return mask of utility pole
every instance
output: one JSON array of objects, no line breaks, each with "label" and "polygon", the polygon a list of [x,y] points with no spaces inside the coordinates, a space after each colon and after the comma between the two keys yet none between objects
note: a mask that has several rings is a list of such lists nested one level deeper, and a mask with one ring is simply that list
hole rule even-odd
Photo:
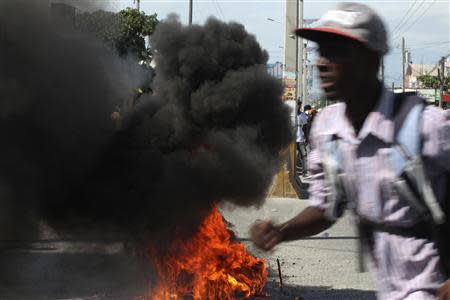
[{"label": "utility pole", "polygon": [[[300,96],[303,105],[307,104],[305,103],[305,99],[303,97],[303,89],[302,85],[304,81],[299,79],[302,78],[303,79],[304,70],[303,67],[303,55],[304,49],[303,38],[297,36],[297,46],[296,44],[297,52],[297,79],[296,83],[297,97]],[[303,3],[304,5],[303,0],[298,0],[298,14],[297,12],[298,20],[298,28],[303,28],[303,7],[304,9]],[[300,74],[302,74],[301,78],[300,75]]]},{"label": "utility pole", "polygon": [[296,34],[292,34],[292,28],[299,28],[298,20],[299,20],[298,16],[299,10],[298,5],[298,1],[286,0],[285,5],[285,25],[284,48],[283,75],[283,80],[289,84],[289,88],[290,96],[292,100],[296,101],[299,94],[297,91],[298,71],[298,37]]},{"label": "utility pole", "polygon": [[189,25],[193,24],[192,23],[193,6],[193,0],[189,0]]},{"label": "utility pole", "polygon": [[405,65],[406,61],[405,44],[405,40],[403,36],[402,38],[402,91],[405,92]]},{"label": "utility pole", "polygon": [[136,4],[136,8],[139,12],[140,10],[140,0],[136,0],[132,1]]},{"label": "utility pole", "polygon": [[306,105],[308,101],[307,96],[307,76],[308,72],[307,61],[307,43],[305,43],[301,46],[303,46],[303,55],[302,74],[302,84],[302,93],[301,98],[302,96],[303,105]]},{"label": "utility pole", "polygon": [[445,62],[446,58],[444,57],[442,57],[440,61],[439,77],[440,85],[440,92],[439,107],[442,108],[442,101],[444,88],[445,78]]}]

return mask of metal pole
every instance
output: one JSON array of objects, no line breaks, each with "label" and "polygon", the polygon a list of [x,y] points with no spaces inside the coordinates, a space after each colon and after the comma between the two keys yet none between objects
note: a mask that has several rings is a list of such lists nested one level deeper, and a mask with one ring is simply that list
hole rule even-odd
[{"label": "metal pole", "polygon": [[192,23],[193,6],[193,0],[189,0],[189,25],[193,24]]},{"label": "metal pole", "polygon": [[140,0],[134,0],[134,3],[136,4],[136,8],[139,12],[140,10]]},{"label": "metal pole", "polygon": [[294,85],[290,89],[290,97],[295,101],[299,93],[297,93],[298,57],[298,36],[292,33],[292,30],[299,27],[298,20],[299,20],[298,15],[299,10],[298,5],[298,0],[285,0],[285,20],[284,43],[285,41],[284,50],[284,55],[283,78],[288,79],[290,85]]},{"label": "metal pole", "polygon": [[[304,51],[303,38],[298,37],[297,40],[297,80],[296,84],[297,96],[300,96],[304,106],[304,101],[303,97],[302,80],[299,79],[304,77],[303,76],[303,53]],[[303,28],[303,0],[298,0],[298,28]],[[302,77],[300,77],[300,74],[302,74]]]},{"label": "metal pole", "polygon": [[[297,112],[297,106],[298,102],[297,100],[300,96],[299,97],[300,93],[298,88],[299,76],[299,41],[300,37],[297,35],[295,35],[295,86],[295,92],[296,110]],[[295,28],[299,28],[299,12],[300,10],[299,5],[299,1],[297,0],[296,11],[297,9],[296,18],[296,24]],[[288,1],[290,0],[285,0]]]},{"label": "metal pole", "polygon": [[402,38],[402,91],[405,92],[405,63],[406,59],[405,54],[405,40],[403,36]]},{"label": "metal pole", "polygon": [[440,66],[439,78],[440,82],[440,93],[439,106],[441,109],[443,105],[442,101],[444,88],[445,78],[445,57],[441,57]]},{"label": "metal pole", "polygon": [[308,71],[307,64],[307,45],[305,42],[303,49],[303,56],[302,75],[302,97],[303,105],[306,105],[308,101],[307,96],[307,75]]}]

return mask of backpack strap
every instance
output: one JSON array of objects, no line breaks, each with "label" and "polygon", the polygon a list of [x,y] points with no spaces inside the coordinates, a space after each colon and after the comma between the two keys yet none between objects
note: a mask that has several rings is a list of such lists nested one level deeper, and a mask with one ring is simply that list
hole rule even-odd
[{"label": "backpack strap", "polygon": [[396,176],[399,176],[410,158],[420,155],[422,147],[421,128],[421,116],[424,106],[424,100],[410,93],[404,93],[402,94],[396,94],[394,99],[393,116],[395,141],[393,145],[396,151],[393,154],[393,165]]},{"label": "backpack strap", "polygon": [[393,183],[399,194],[409,201],[410,205],[416,209],[420,215],[425,216],[429,215],[433,223],[437,225],[445,223],[445,215],[440,205],[437,200],[425,171],[421,154],[423,143],[421,133],[422,117],[423,111],[426,105],[425,100],[413,94],[407,93],[396,95],[394,105],[394,123],[395,141],[393,145],[392,161],[397,180]]},{"label": "backpack strap", "polygon": [[346,196],[345,185],[343,182],[341,150],[340,151],[341,141],[337,136],[333,135],[330,141],[324,143],[322,151],[323,149],[324,156],[322,162],[324,169],[326,179],[330,189],[328,197],[327,196],[328,208],[324,211],[327,218],[334,221],[341,217],[343,214],[348,201]]},{"label": "backpack strap", "polygon": [[413,108],[417,105],[424,105],[426,104],[424,99],[416,95],[415,93],[408,92],[406,93],[399,93],[395,94],[393,108],[393,115],[395,131],[397,134],[404,123],[405,120],[408,116],[412,108]]},{"label": "backpack strap", "polygon": [[[424,100],[411,93],[395,94],[393,111],[394,131],[395,138],[392,147],[392,163],[397,179],[393,184],[398,193],[405,199],[423,216],[431,216],[431,221],[425,217],[417,224],[410,228],[406,228],[371,222],[362,218],[357,218],[360,240],[359,263],[360,271],[364,271],[364,257],[369,251],[368,247],[373,241],[373,231],[389,232],[393,234],[410,237],[432,237],[435,233],[435,225],[445,222],[445,216],[435,196],[425,172],[421,156],[423,142],[421,132],[422,113],[426,104]],[[345,207],[348,203],[342,176],[342,165],[339,148],[339,139],[334,138],[325,143],[323,151],[325,155],[323,162],[326,178],[330,187],[329,206],[325,213],[328,218],[335,220],[341,216]]]},{"label": "backpack strap", "polygon": [[[450,246],[448,239],[450,236],[449,208],[450,202],[450,191],[447,190],[443,203],[439,203],[432,188],[431,183],[425,171],[421,155],[423,141],[420,135],[421,131],[421,117],[423,109],[426,104],[422,99],[414,95],[409,94],[399,94],[396,98],[395,122],[396,144],[400,146],[395,149],[397,153],[401,153],[403,157],[402,159],[406,161],[401,174],[397,175],[398,179],[394,183],[398,193],[403,195],[404,199],[408,200],[411,206],[415,208],[423,217],[422,221],[410,228],[400,230],[391,226],[385,226],[377,224],[370,224],[369,227],[399,235],[420,238],[428,237],[434,239],[439,253],[442,270],[447,278],[450,278]],[[398,169],[400,160],[397,154],[397,163],[394,154],[394,166]],[[447,188],[450,183],[450,173],[446,174]]]},{"label": "backpack strap", "polygon": [[[394,141],[391,146],[392,149],[391,160],[395,176],[399,180],[395,180],[394,185],[397,191],[404,199],[408,199],[410,203],[421,215],[425,215],[428,211],[420,198],[419,192],[411,188],[410,182],[402,178],[403,172],[410,161],[412,157],[420,156],[422,145],[421,147],[420,121],[425,101],[411,93],[403,93],[401,94],[395,94],[392,115],[394,126]],[[356,217],[357,226],[360,239],[359,246],[359,272],[365,271],[365,266],[364,259],[369,252],[369,248],[374,246],[374,231],[380,231],[405,236],[413,236],[419,233],[423,234],[427,236],[432,236],[431,231],[425,230],[422,223],[418,224],[417,228],[403,228],[396,226],[391,226],[383,223],[371,221],[362,217]]]}]

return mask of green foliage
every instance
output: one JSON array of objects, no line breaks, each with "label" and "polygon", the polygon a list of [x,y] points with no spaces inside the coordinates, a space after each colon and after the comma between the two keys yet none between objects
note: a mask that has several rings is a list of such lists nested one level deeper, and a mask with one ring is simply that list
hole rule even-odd
[{"label": "green foliage", "polygon": [[[421,85],[425,88],[430,88],[439,89],[441,84],[437,76],[427,75],[422,75],[417,77],[417,80],[420,81]],[[444,80],[444,90],[447,91],[450,89],[450,77],[445,77]]]},{"label": "green foliage", "polygon": [[152,34],[158,22],[157,14],[148,15],[136,9],[127,8],[117,13],[102,11],[98,11],[91,13],[85,13],[77,15],[75,19],[75,27],[83,31],[93,33],[105,42],[115,48],[121,57],[130,54],[134,54],[138,59],[150,62],[152,55],[151,50],[145,47],[145,37]]},{"label": "green foliage", "polygon": [[155,29],[156,25],[158,24],[157,15],[155,14],[147,16],[142,12],[136,9],[128,8],[119,12],[121,23],[121,34],[116,43],[116,47],[121,55],[131,52],[135,53],[140,59],[145,60],[151,59],[151,51],[145,47],[145,37],[151,35]]}]

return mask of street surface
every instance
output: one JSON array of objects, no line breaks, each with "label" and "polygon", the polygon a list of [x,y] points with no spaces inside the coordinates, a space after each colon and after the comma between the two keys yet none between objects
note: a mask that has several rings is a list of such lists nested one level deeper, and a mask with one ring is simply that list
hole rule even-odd
[{"label": "street surface", "polygon": [[[303,209],[308,204],[305,200],[281,198],[270,198],[260,209],[233,207],[229,205],[220,208],[227,221],[233,224],[231,228],[237,235],[238,240],[246,244],[251,253],[267,260],[269,268],[269,278],[266,291],[270,296],[264,300],[293,300],[296,296],[303,300],[353,300],[375,300],[373,283],[370,273],[357,273],[357,239],[351,223],[351,218],[347,215],[329,230],[317,236],[298,241],[281,244],[271,253],[262,252],[254,248],[248,239],[248,228],[257,219],[272,219],[277,222],[283,222]],[[6,241],[0,243],[1,253],[0,264],[2,268],[0,279],[0,300],[73,299],[81,299],[95,295],[116,295],[118,299],[132,299],[143,286],[143,268],[139,262],[124,254],[121,245],[110,241],[76,241],[49,239],[26,246],[12,244]],[[280,260],[284,288],[281,292],[278,287],[279,280],[276,258]]]},{"label": "street surface", "polygon": [[[358,273],[358,254],[357,245],[358,239],[352,224],[351,214],[348,214],[327,231],[319,235],[302,240],[281,244],[272,252],[266,252],[255,249],[249,241],[248,231],[251,224],[257,219],[271,219],[277,222],[284,222],[305,208],[309,203],[305,200],[286,198],[269,198],[261,208],[238,208],[227,205],[222,208],[222,212],[226,220],[234,225],[233,229],[239,239],[247,244],[249,249],[254,255],[265,258],[268,262],[270,275],[268,292],[272,295],[271,299],[292,299],[297,296],[304,300],[335,299],[350,300],[354,299],[363,300],[375,299],[374,284],[371,273]],[[277,257],[280,261],[284,288],[284,293],[280,293],[278,289],[278,280]]]}]

